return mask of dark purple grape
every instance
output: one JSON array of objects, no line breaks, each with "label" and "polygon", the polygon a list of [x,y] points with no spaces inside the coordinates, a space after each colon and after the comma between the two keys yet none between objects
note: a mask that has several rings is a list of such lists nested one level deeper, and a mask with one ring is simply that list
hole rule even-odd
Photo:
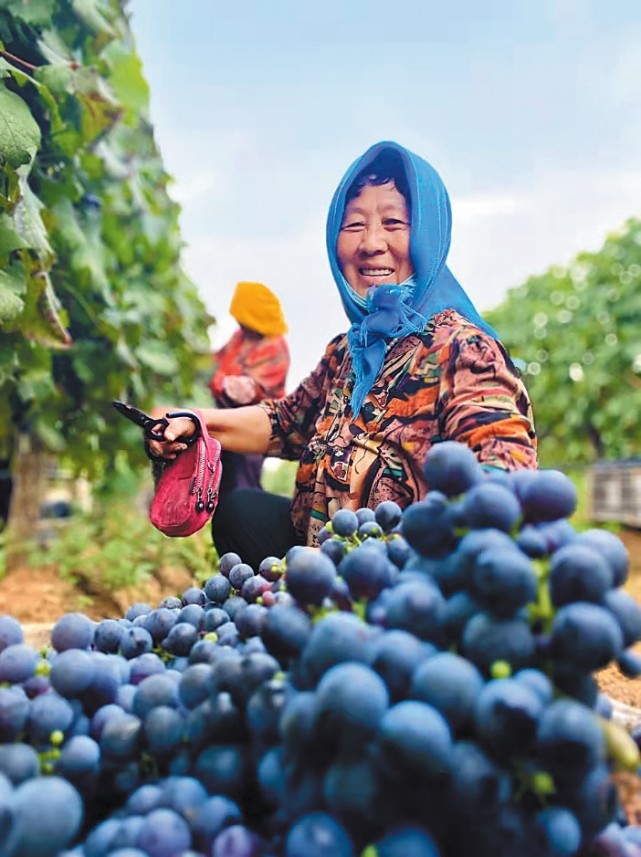
[{"label": "dark purple grape", "polygon": [[347,831],[339,822],[326,813],[320,812],[313,812],[300,817],[291,828],[286,836],[284,857],[355,857],[355,850]]},{"label": "dark purple grape", "polygon": [[359,527],[359,520],[355,512],[347,508],[343,508],[334,513],[331,520],[331,530],[338,536],[348,538],[354,535],[357,531]]},{"label": "dark purple grape", "polygon": [[412,677],[409,696],[430,705],[443,715],[453,731],[461,731],[471,724],[475,705],[483,688],[484,680],[477,668],[465,658],[450,652],[438,652],[425,660],[416,667]]},{"label": "dark purple grape", "polygon": [[423,471],[429,490],[437,490],[449,497],[457,496],[467,491],[483,478],[483,474],[474,453],[467,445],[453,441],[444,441],[432,446],[427,455],[423,467]]},{"label": "dark purple grape", "polygon": [[524,684],[513,678],[489,681],[482,689],[478,695],[474,709],[475,732],[482,744],[486,748],[497,758],[508,761],[516,755],[529,752],[534,744],[537,733],[537,729],[545,707],[539,695]]},{"label": "dark purple grape", "polygon": [[431,644],[422,642],[412,634],[402,630],[390,630],[371,640],[369,647],[369,655],[368,659],[371,666],[383,679],[387,686],[392,702],[396,702],[408,695],[413,673],[417,667],[437,651]]},{"label": "dark purple grape", "polygon": [[146,653],[151,652],[153,645],[153,639],[150,633],[144,627],[136,626],[132,626],[131,628],[124,630],[120,638],[120,653],[127,659],[132,659]]},{"label": "dark purple grape", "polygon": [[617,619],[623,635],[623,646],[627,647],[632,645],[641,638],[641,606],[634,598],[622,589],[611,589],[606,593],[603,604]]},{"label": "dark purple grape", "polygon": [[512,545],[509,549],[486,550],[476,557],[472,573],[470,594],[482,607],[500,617],[510,618],[522,607],[536,599],[537,593],[537,578],[530,560]]},{"label": "dark purple grape", "polygon": [[509,772],[503,768],[476,742],[469,740],[455,742],[451,766],[451,797],[466,813],[477,813],[481,807],[483,812],[490,812],[509,800],[513,785]]},{"label": "dark purple grape", "polygon": [[605,560],[598,553],[576,541],[557,550],[553,555],[550,562],[549,585],[551,600],[556,607],[578,601],[601,602],[613,583],[611,571]]},{"label": "dark purple grape", "polygon": [[160,674],[147,677],[138,686],[134,699],[134,713],[143,720],[151,709],[159,705],[167,705],[171,707],[177,707],[179,703],[178,687],[176,682],[165,672]]},{"label": "dark purple grape", "polygon": [[477,665],[486,676],[495,662],[504,661],[509,664],[513,672],[532,665],[535,653],[535,643],[533,635],[527,623],[518,619],[497,619],[485,613],[478,613],[470,618],[463,631],[461,651],[463,655]]},{"label": "dark purple grape", "polygon": [[263,596],[265,592],[271,589],[272,584],[265,578],[258,574],[246,580],[241,589],[241,597],[250,604],[254,603]]},{"label": "dark purple grape", "polygon": [[122,625],[117,621],[112,619],[105,619],[98,623],[95,629],[93,643],[95,648],[106,653],[114,653],[118,651],[119,647],[120,639],[124,630]]},{"label": "dark purple grape", "polygon": [[[40,760],[37,752],[30,744],[22,743],[1,743],[0,748],[0,774],[8,778],[15,787],[26,780],[36,777],[40,774]],[[0,820],[0,833],[2,830],[2,824]]]},{"label": "dark purple grape", "polygon": [[286,580],[288,590],[295,599],[303,604],[319,605],[330,593],[336,577],[336,569],[332,561],[319,551],[309,548],[298,551],[287,563]]},{"label": "dark purple grape", "polygon": [[198,641],[199,637],[198,628],[188,622],[181,622],[175,624],[170,630],[168,635],[161,643],[162,648],[167,652],[176,656],[188,656],[194,644]]},{"label": "dark purple grape", "polygon": [[280,579],[283,573],[283,565],[282,560],[274,556],[270,556],[263,559],[259,565],[257,573],[269,581],[273,582]]},{"label": "dark purple grape", "polygon": [[247,753],[244,747],[236,745],[217,745],[213,744],[206,747],[196,758],[194,769],[195,776],[201,781],[210,794],[217,794],[226,796],[234,799],[241,794],[244,786],[248,762]]},{"label": "dark purple grape", "polygon": [[234,623],[240,635],[245,639],[256,636],[260,636],[265,626],[268,616],[268,609],[261,605],[249,603],[247,607],[242,609],[237,612],[234,619]]},{"label": "dark purple grape", "polygon": [[27,731],[34,744],[48,744],[52,734],[56,732],[65,733],[70,729],[74,718],[74,710],[68,701],[54,693],[48,693],[36,697],[30,704],[26,726]]},{"label": "dark purple grape", "polygon": [[21,624],[14,617],[7,615],[0,615],[0,652],[10,645],[20,644],[24,642],[24,633]]},{"label": "dark purple grape", "polygon": [[404,700],[391,707],[382,718],[375,744],[381,749],[383,757],[391,769],[409,776],[413,773],[424,777],[433,774],[443,774],[449,770],[452,747],[452,738],[450,729],[444,717],[430,705],[415,700]]},{"label": "dark purple grape", "polygon": [[136,716],[124,713],[121,717],[112,717],[104,723],[99,739],[99,743],[102,757],[106,760],[119,763],[132,761],[138,757],[141,746],[141,734],[142,724],[140,719]]},{"label": "dark purple grape", "polygon": [[546,842],[552,850],[552,854],[572,855],[576,854],[581,843],[582,837],[581,827],[576,816],[566,808],[552,806],[538,812],[536,816],[536,823],[542,832]]},{"label": "dark purple grape", "polygon": [[474,486],[465,496],[463,503],[463,514],[468,526],[474,529],[494,528],[509,533],[515,528],[521,518],[521,507],[515,494],[508,488],[501,484],[489,481],[484,481]]},{"label": "dark purple grape", "polygon": [[174,755],[182,743],[184,732],[184,721],[182,716],[174,707],[159,705],[149,711],[142,723],[142,735],[146,751],[157,760],[164,760]]},{"label": "dark purple grape", "polygon": [[373,510],[366,507],[362,507],[357,509],[355,514],[356,514],[359,524],[359,526],[369,521],[375,521],[375,514]]},{"label": "dark purple grape", "polygon": [[216,836],[211,849],[211,857],[261,857],[265,853],[264,848],[265,844],[263,838],[243,825],[237,824],[225,828]]},{"label": "dark purple grape", "polygon": [[58,654],[51,667],[50,678],[51,685],[60,695],[69,698],[76,697],[89,687],[95,676],[95,665],[89,653],[81,649],[69,649]]},{"label": "dark purple grape", "polygon": [[386,627],[406,630],[423,640],[438,642],[442,639],[445,608],[445,600],[436,585],[426,580],[421,582],[417,581],[399,583],[393,588],[386,604]]},{"label": "dark purple grape", "polygon": [[403,569],[411,554],[411,550],[409,545],[405,538],[400,533],[396,533],[386,542],[388,558],[399,568]]},{"label": "dark purple grape", "polygon": [[228,578],[219,573],[207,580],[204,587],[204,591],[207,598],[212,602],[217,604],[221,604],[229,597],[231,590],[231,584]]},{"label": "dark purple grape", "polygon": [[151,857],[169,857],[185,852],[191,845],[191,836],[188,824],[177,812],[164,808],[153,809],[144,819],[144,823],[138,835],[136,845]]},{"label": "dark purple grape", "polygon": [[176,624],[188,623],[198,630],[201,630],[204,620],[205,611],[202,605],[191,603],[182,607],[178,613]]},{"label": "dark purple grape", "polygon": [[238,823],[242,820],[242,814],[239,805],[227,797],[218,795],[209,797],[197,806],[192,816],[191,827],[193,838],[193,845],[206,853],[210,853],[211,845],[219,833],[224,829]]},{"label": "dark purple grape", "polygon": [[337,566],[346,554],[346,543],[336,538],[331,538],[324,541],[320,546],[321,553],[328,557]]},{"label": "dark purple grape", "polygon": [[535,478],[521,488],[518,493],[525,519],[527,522],[553,521],[570,517],[576,508],[578,500],[578,494],[575,486],[569,477],[557,470],[538,470]]},{"label": "dark purple grape", "polygon": [[537,751],[544,766],[553,774],[578,783],[587,772],[605,759],[606,746],[602,730],[593,712],[585,706],[573,700],[560,699],[553,702],[543,711],[539,723],[537,737]]},{"label": "dark purple grape", "polygon": [[352,598],[358,600],[362,599],[373,600],[382,590],[390,585],[392,581],[391,564],[386,554],[362,548],[355,548],[341,561],[338,572],[348,585]]},{"label": "dark purple grape", "polygon": [[401,526],[401,534],[413,549],[426,556],[442,556],[451,550],[455,544],[455,536],[448,513],[447,498],[442,493],[435,491],[430,491],[424,500],[412,504],[404,511]]},{"label": "dark purple grape", "polygon": [[[373,629],[355,615],[339,612],[327,616],[316,624],[308,635],[302,656],[302,666],[316,682],[331,666],[348,661],[358,661],[367,664],[369,657],[368,645],[374,633]],[[270,615],[274,612],[275,608],[271,608]]]},{"label": "dark purple grape", "polygon": [[432,835],[426,830],[418,827],[408,826],[402,826],[387,834],[375,844],[377,857],[407,857],[411,855],[415,857],[441,857],[441,853]]},{"label": "dark purple grape", "polygon": [[588,546],[599,554],[608,564],[612,573],[613,586],[618,587],[623,585],[627,579],[629,566],[629,556],[627,548],[618,536],[606,530],[596,529],[590,529],[578,534],[577,539],[579,544]]},{"label": "dark purple grape", "polygon": [[183,606],[193,604],[203,606],[207,599],[203,589],[199,587],[192,586],[187,588],[183,593],[181,600]]},{"label": "dark purple grape", "polygon": [[178,694],[181,702],[186,708],[191,709],[195,707],[208,698],[210,694],[210,683],[211,669],[208,663],[192,663],[183,673],[178,688]]},{"label": "dark purple grape", "polygon": [[318,722],[326,734],[340,740],[341,744],[354,746],[354,742],[363,742],[373,735],[389,705],[389,695],[385,684],[379,675],[364,664],[354,663],[341,663],[329,669],[322,677],[317,687],[316,700]]},{"label": "dark purple grape", "polygon": [[17,853],[28,855],[60,854],[70,844],[80,829],[83,816],[83,801],[77,790],[64,778],[57,776],[38,777],[24,782],[16,788],[12,800],[15,819],[15,828],[17,835]]},{"label": "dark purple grape", "polygon": [[376,539],[382,538],[384,534],[383,529],[377,521],[366,521],[360,525],[357,534],[359,539],[363,540]]},{"label": "dark purple grape", "polygon": [[56,622],[51,632],[51,642],[54,648],[59,652],[72,648],[88,649],[93,642],[94,630],[94,623],[81,613],[67,613]]},{"label": "dark purple grape", "polygon": [[233,552],[229,552],[222,555],[219,560],[218,572],[228,578],[232,568],[242,562],[241,557],[237,554]]},{"label": "dark purple grape", "polygon": [[20,684],[33,676],[39,657],[37,653],[31,646],[21,643],[8,646],[0,653],[0,683],[16,684]]},{"label": "dark purple grape", "polygon": [[551,637],[551,649],[555,656],[580,672],[588,673],[606,666],[623,651],[623,637],[619,624],[612,614],[603,607],[591,603],[578,602],[562,607],[557,613],[552,624]]}]

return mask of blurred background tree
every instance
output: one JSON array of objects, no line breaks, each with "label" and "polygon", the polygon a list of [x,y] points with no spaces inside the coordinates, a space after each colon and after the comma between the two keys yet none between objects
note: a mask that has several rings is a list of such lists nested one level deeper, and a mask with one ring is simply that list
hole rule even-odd
[{"label": "blurred background tree", "polygon": [[540,446],[541,466],[587,464],[599,458],[626,458],[641,455],[641,431],[639,427],[641,408],[641,336],[639,330],[641,315],[641,220],[631,218],[619,231],[610,235],[599,252],[579,254],[567,267],[553,267],[541,276],[533,276],[522,285],[509,291],[505,301],[486,316],[521,368],[532,399]]}]

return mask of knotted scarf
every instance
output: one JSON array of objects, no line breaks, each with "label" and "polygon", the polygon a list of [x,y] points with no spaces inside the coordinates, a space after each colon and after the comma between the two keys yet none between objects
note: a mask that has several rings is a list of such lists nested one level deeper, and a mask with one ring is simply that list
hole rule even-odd
[{"label": "knotted scarf", "polygon": [[[352,397],[352,413],[357,416],[383,365],[387,343],[391,339],[423,331],[431,317],[447,308],[453,309],[494,338],[497,334],[480,316],[466,293],[445,265],[450,246],[451,230],[451,212],[448,194],[440,176],[428,162],[394,142],[381,142],[371,147],[351,165],[335,192],[328,215],[326,235],[330,266],[346,313],[352,324],[348,334],[348,343],[354,371],[354,387]],[[385,284],[369,289],[365,301],[350,287],[341,271],[336,252],[337,241],[342,223],[347,193],[356,176],[386,149],[394,150],[400,157],[406,176],[410,194],[410,253],[414,274],[402,284]]]}]

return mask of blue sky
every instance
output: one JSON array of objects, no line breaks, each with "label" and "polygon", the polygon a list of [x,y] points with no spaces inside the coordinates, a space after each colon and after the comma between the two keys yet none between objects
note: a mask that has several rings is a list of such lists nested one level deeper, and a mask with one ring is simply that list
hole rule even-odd
[{"label": "blue sky", "polygon": [[348,326],[327,263],[324,241],[325,218],[331,196],[346,167],[372,143],[385,139],[397,140],[430,161],[443,177],[452,199],[453,229],[449,266],[482,312],[500,302],[507,289],[554,264],[567,264],[578,251],[595,249],[630,216],[641,214],[641,11],[638,0],[450,0],[448,4],[431,0],[326,0],[314,4],[300,0],[130,0],[128,10],[151,94],[151,116],[167,170],[176,179],[170,193],[182,206],[181,226],[185,243],[184,264],[219,323],[212,340],[218,346],[235,327],[226,310],[236,280],[262,279],[280,295],[289,321],[292,358],[290,389],[315,366],[331,336]]}]

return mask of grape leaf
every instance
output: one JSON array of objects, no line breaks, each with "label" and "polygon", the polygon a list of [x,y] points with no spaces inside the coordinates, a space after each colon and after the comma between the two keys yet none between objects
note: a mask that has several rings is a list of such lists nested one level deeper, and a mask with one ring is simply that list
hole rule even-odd
[{"label": "grape leaf", "polygon": [[9,272],[0,269],[0,326],[13,321],[22,313],[24,306],[24,301],[22,297],[26,289],[25,283],[15,276],[12,276]]},{"label": "grape leaf", "polygon": [[0,83],[0,164],[7,163],[15,169],[25,164],[31,163],[37,151],[41,141],[41,132],[25,101],[17,95],[6,88],[4,84]]}]

